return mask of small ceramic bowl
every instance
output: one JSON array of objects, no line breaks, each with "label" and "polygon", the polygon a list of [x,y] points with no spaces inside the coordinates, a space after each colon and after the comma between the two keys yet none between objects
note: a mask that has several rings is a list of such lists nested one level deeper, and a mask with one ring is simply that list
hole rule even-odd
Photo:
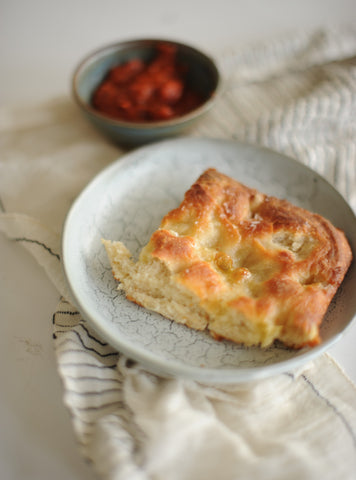
[{"label": "small ceramic bowl", "polygon": [[[216,64],[209,56],[190,46],[180,43],[167,40],[147,39],[141,39],[116,43],[99,49],[95,51],[82,60],[75,70],[72,81],[72,89],[74,98],[85,116],[102,132],[119,144],[138,145],[177,135],[194,124],[211,109],[221,85],[221,78]],[[176,49],[176,59],[187,68],[186,84],[204,97],[203,103],[193,110],[178,117],[166,120],[137,122],[114,119],[100,112],[92,106],[92,97],[94,92],[106,76],[111,68],[134,59],[139,59],[148,64],[156,53],[158,44],[169,44]]]}]

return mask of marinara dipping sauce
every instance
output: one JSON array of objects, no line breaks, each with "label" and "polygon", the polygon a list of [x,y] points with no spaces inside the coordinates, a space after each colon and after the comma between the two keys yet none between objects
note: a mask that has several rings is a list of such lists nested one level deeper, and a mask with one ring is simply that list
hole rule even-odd
[{"label": "marinara dipping sauce", "polygon": [[133,59],[123,64],[113,67],[94,93],[92,99],[92,104],[95,109],[105,115],[115,119],[136,122],[148,122],[168,120],[184,115],[193,110],[203,103],[205,98],[190,88],[187,82],[187,67],[176,60],[176,46],[164,43],[157,45],[156,57],[150,62],[146,63],[140,59]]}]

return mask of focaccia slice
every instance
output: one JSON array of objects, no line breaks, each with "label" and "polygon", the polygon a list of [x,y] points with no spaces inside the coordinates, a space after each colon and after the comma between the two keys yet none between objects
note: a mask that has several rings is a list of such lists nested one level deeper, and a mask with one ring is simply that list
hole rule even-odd
[{"label": "focaccia slice", "polygon": [[336,228],[325,218],[293,205],[287,201],[263,194],[238,182],[214,169],[207,169],[186,193],[181,205],[167,214],[142,251],[136,263],[122,242],[103,240],[111,264],[114,277],[120,282],[118,288],[125,291],[127,298],[170,319],[198,330],[207,329],[215,339],[225,338],[248,346],[257,345],[266,347],[278,339],[291,348],[317,345],[320,341],[319,327],[333,297],[344,278],[352,259],[351,250],[343,232]]}]

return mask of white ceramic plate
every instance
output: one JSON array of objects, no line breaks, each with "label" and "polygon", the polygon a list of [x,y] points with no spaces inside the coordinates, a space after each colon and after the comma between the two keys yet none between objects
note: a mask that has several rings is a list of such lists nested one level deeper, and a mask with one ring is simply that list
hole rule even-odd
[{"label": "white ceramic plate", "polygon": [[180,139],[167,141],[138,149],[112,164],[98,175],[77,198],[67,217],[63,232],[62,255],[65,274],[78,309],[98,333],[121,352],[143,364],[148,370],[164,375],[178,375],[201,381],[219,383],[243,382],[294,369],[318,355],[340,338],[341,334],[353,319],[356,309],[356,270],[354,264],[330,307],[321,327],[322,342],[321,346],[294,351],[278,345],[265,349],[244,347],[227,342],[217,342],[204,332],[197,332],[168,320],[126,300],[123,294],[118,292],[101,239],[121,240],[136,256],[159,224],[162,216],[180,203],[186,190],[207,167],[214,167],[248,185],[271,195],[287,199],[298,205],[327,216],[336,226],[344,229],[356,252],[356,220],[352,211],[340,194],[318,174],[294,160],[272,151],[231,141],[200,139]]}]

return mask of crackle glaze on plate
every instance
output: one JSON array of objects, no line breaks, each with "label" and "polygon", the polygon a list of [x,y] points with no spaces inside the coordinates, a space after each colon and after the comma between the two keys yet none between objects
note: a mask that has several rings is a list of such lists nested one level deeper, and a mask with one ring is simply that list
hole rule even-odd
[{"label": "crackle glaze on plate", "polygon": [[219,383],[244,382],[291,370],[314,358],[336,341],[353,319],[356,309],[355,285],[356,275],[354,264],[329,308],[321,328],[322,341],[321,346],[294,351],[277,344],[267,349],[248,348],[225,341],[214,341],[207,332],[197,332],[129,302],[117,288],[101,239],[121,240],[136,257],[158,226],[163,215],[180,203],[185,192],[206,168],[214,167],[240,181],[265,193],[287,199],[293,203],[324,215],[345,231],[355,253],[356,221],[353,212],[339,193],[318,174],[294,160],[272,151],[231,141],[185,138],[158,143],[138,149],[115,162],[104,170],[87,186],[74,203],[67,217],[63,232],[62,255],[65,274],[77,307],[84,317],[103,338],[120,351],[143,364],[148,370],[163,375],[178,375],[200,381]]}]

